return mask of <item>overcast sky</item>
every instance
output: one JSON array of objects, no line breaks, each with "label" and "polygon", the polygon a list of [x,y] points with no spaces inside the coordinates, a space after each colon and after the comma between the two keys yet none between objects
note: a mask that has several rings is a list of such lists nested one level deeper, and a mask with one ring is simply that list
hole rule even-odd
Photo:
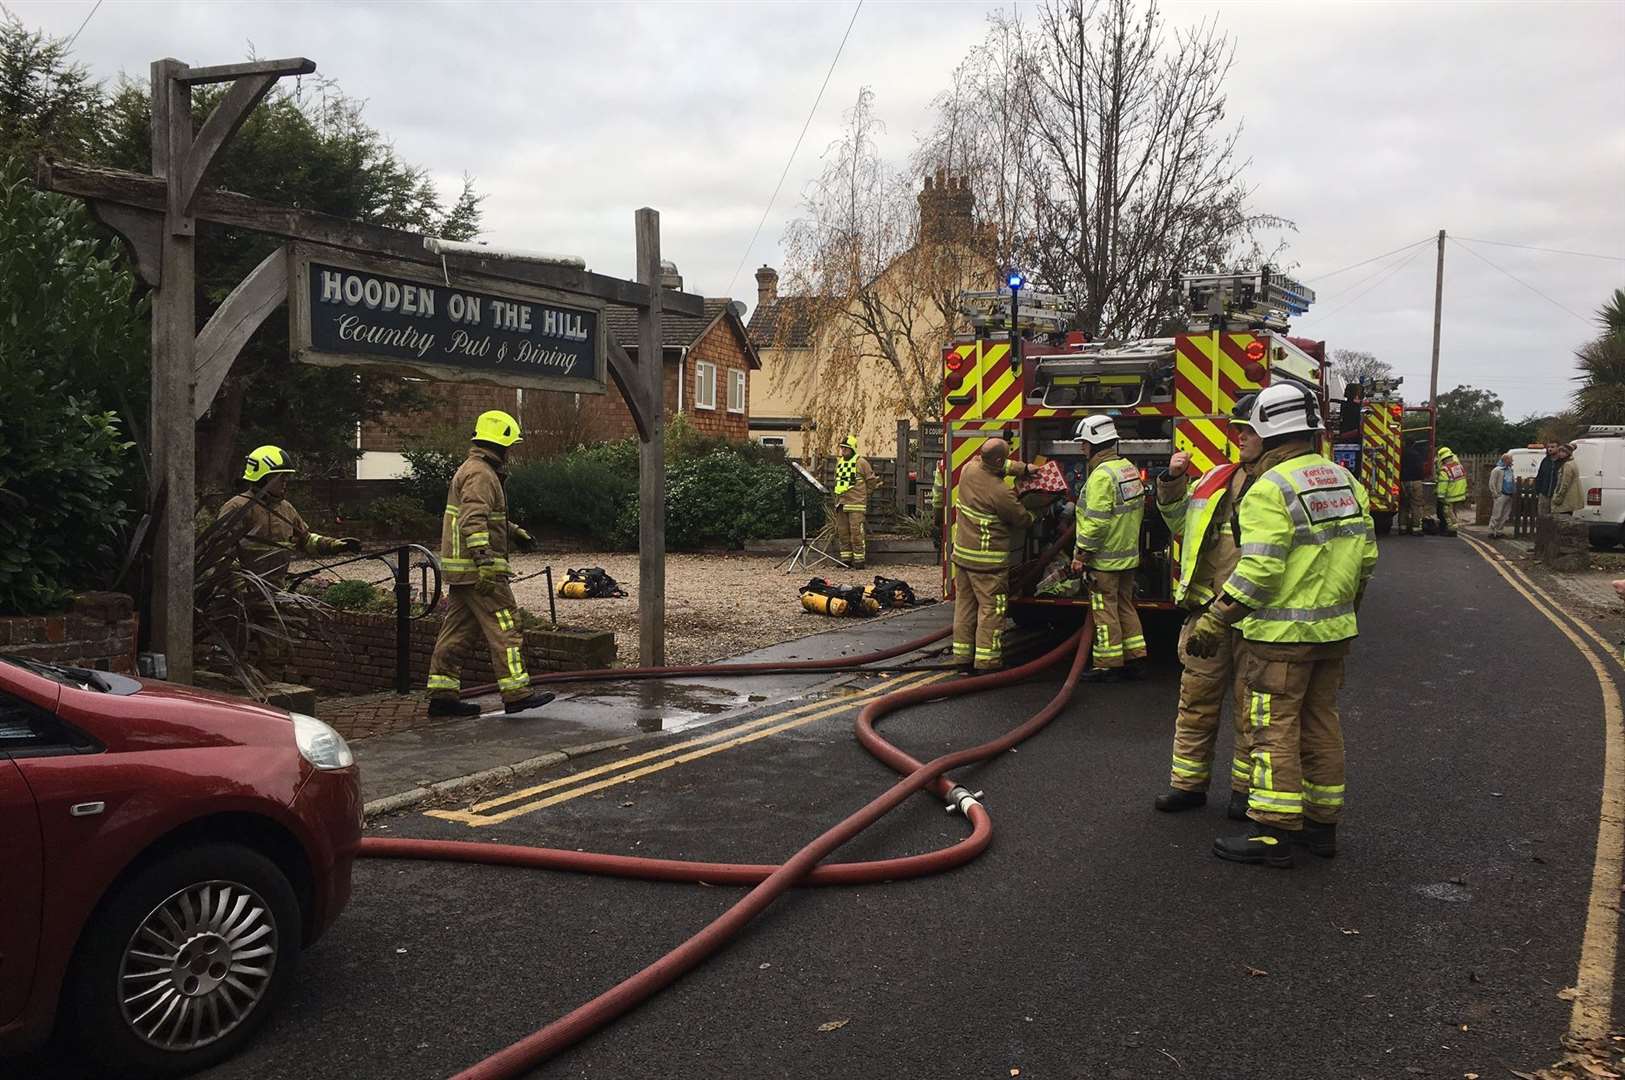
[{"label": "overcast sky", "polygon": [[[755,301],[754,268],[780,261],[779,237],[861,85],[874,87],[890,153],[901,162],[930,121],[929,102],[982,31],[992,3],[865,3],[780,197],[755,245],[746,248],[853,12],[854,3],[483,4],[295,2],[104,2],[76,41],[75,55],[109,82],[122,72],[144,80],[150,60],[169,55],[197,65],[305,54],[350,94],[368,101],[367,118],[452,193],[465,170],[487,195],[484,238],[494,244],[582,254],[597,271],[632,276],[632,211],[647,204],[661,210],[664,254],[679,264],[688,290]],[[1319,276],[1436,233],[1625,257],[1625,2],[1595,3],[1167,3],[1173,27],[1215,16],[1237,41],[1239,60],[1229,85],[1231,116],[1243,119],[1256,207],[1296,221],[1288,257],[1321,297],[1293,330],[1393,362],[1414,398],[1426,397],[1434,267],[1431,243],[1320,282]],[[1591,317],[1613,288],[1625,286],[1625,263],[1480,244],[1446,246],[1441,389],[1465,382],[1497,391],[1512,417],[1565,405],[1576,347],[1596,335]],[[6,1],[27,24],[64,37],[80,28],[95,0]]]}]

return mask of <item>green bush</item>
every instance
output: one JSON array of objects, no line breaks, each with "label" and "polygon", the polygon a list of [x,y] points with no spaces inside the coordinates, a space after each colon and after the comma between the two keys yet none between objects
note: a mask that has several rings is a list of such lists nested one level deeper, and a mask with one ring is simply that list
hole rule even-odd
[{"label": "green bush", "polygon": [[114,406],[139,388],[147,346],[143,305],[135,300],[134,278],[76,201],[38,192],[27,181],[24,163],[0,158],[0,463],[0,612],[35,612],[56,609],[77,589],[107,585],[122,560],[122,533],[129,520],[139,466]]},{"label": "green bush", "polygon": [[424,533],[438,529],[439,518],[424,508],[419,497],[414,495],[398,495],[378,498],[368,503],[360,515],[365,520],[396,531],[401,535]]},{"label": "green bush", "polygon": [[364,580],[347,579],[336,582],[325,589],[321,598],[327,604],[337,609],[351,611],[362,611],[378,609],[386,601],[393,610],[394,600]]},{"label": "green bush", "polygon": [[637,475],[635,463],[630,473],[591,451],[579,451],[550,460],[520,465],[510,474],[507,485],[510,517],[530,528],[541,526],[577,534],[599,542],[614,542],[616,519],[625,500],[636,501]]}]

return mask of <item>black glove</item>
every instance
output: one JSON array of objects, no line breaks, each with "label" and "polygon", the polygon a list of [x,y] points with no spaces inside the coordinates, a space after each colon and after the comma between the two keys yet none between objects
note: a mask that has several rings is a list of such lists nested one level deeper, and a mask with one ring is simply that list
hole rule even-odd
[{"label": "black glove", "polygon": [[339,539],[340,550],[347,553],[357,554],[362,551],[362,542],[359,538],[348,537]]},{"label": "black glove", "polygon": [[512,528],[512,536],[518,548],[522,551],[530,552],[535,550],[537,545],[534,536],[521,526],[515,525]]}]

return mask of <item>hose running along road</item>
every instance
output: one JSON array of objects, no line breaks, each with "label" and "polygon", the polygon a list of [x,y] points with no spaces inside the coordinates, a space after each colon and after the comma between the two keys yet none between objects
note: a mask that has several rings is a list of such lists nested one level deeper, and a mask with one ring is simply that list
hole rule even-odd
[{"label": "hose running along road", "polygon": [[[663,957],[568,1014],[457,1074],[454,1080],[507,1080],[518,1077],[637,1006],[708,958],[782,894],[794,886],[877,883],[942,873],[971,861],[987,848],[993,835],[990,816],[974,794],[951,781],[947,772],[999,755],[1039,731],[1060,713],[1072,696],[1089,656],[1093,620],[1086,619],[1083,628],[1040,658],[1004,671],[901,690],[869,702],[858,714],[855,734],[863,747],[902,776],[892,787],[800,849],[780,866],[655,859],[481,842],[367,838],[361,841],[361,856],[470,862],[562,870],[651,880],[750,885],[755,887],[719,917]],[[875,727],[884,716],[911,705],[1008,686],[1066,661],[1072,659],[1064,684],[1041,710],[999,738],[922,763],[880,736]],[[916,792],[930,789],[967,817],[971,834],[952,846],[922,855],[820,866],[821,861]],[[537,676],[532,683],[686,675],[841,670],[889,658],[941,639],[946,630],[880,652],[838,660],[614,670]]]}]

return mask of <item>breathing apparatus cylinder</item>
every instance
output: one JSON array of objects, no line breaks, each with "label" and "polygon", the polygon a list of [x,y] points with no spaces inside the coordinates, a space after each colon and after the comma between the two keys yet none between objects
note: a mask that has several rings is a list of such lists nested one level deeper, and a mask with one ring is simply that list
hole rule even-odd
[{"label": "breathing apparatus cylinder", "polygon": [[583,581],[567,581],[560,584],[558,588],[558,594],[561,598],[580,599],[589,598],[588,585]]},{"label": "breathing apparatus cylinder", "polygon": [[832,597],[813,592],[802,592],[801,597],[802,605],[806,611],[817,614],[824,614],[834,616],[842,616],[846,614],[848,607],[847,601],[838,597]]}]

